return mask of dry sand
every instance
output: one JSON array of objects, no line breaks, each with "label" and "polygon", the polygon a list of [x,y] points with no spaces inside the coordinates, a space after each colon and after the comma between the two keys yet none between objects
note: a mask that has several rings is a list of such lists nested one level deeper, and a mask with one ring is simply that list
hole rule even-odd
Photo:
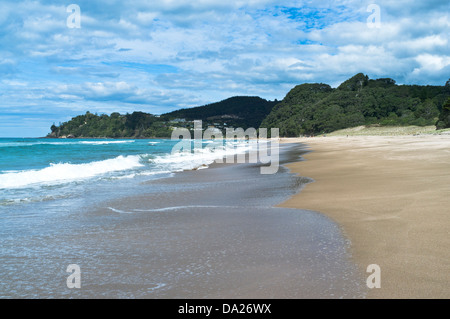
[{"label": "dry sand", "polygon": [[279,206],[312,210],[326,214],[340,225],[345,235],[350,239],[353,258],[365,274],[368,265],[377,263],[381,268],[381,288],[369,290],[368,298],[450,298],[450,136],[428,135],[426,136],[407,136],[385,137],[380,136],[324,137],[289,139],[282,139],[281,142],[300,142],[308,144],[313,151],[305,156],[306,161],[297,162],[287,165],[291,170],[299,175],[313,178],[315,182],[309,184],[299,193]]}]

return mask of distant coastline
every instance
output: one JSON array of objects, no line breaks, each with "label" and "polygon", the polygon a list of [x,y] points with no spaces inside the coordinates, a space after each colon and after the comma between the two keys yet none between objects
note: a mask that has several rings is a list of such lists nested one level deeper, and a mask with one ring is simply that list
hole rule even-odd
[{"label": "distant coastline", "polygon": [[183,109],[159,115],[136,111],[130,114],[113,113],[109,115],[105,114],[94,114],[87,112],[59,125],[52,124],[48,138],[169,138],[174,130],[179,128],[194,130],[194,120],[202,120],[203,129],[211,129],[225,136],[226,129],[237,128],[265,128],[270,129],[277,128],[281,137],[315,136],[349,128],[364,126],[380,126],[384,127],[395,126],[417,126],[422,127],[433,126],[437,129],[450,128],[450,80],[443,86],[397,85],[394,79],[386,78],[372,80],[366,75],[359,73],[335,88],[323,83],[301,84],[290,90],[282,101],[268,101],[259,97],[249,96],[235,96],[219,102],[197,107]]},{"label": "distant coastline", "polygon": [[107,137],[103,136],[99,137],[75,137],[63,136],[57,137],[46,135],[48,136],[40,137],[35,137],[38,139],[44,138],[47,139],[75,139],[73,140],[82,139],[105,139],[124,140],[144,140],[149,139],[147,140],[160,139],[170,139],[170,135],[169,137]]}]

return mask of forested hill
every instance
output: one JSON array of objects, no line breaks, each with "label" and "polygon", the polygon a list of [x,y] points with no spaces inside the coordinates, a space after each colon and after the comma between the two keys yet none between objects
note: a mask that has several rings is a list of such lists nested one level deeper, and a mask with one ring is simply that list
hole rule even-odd
[{"label": "forested hill", "polygon": [[386,125],[435,125],[439,128],[449,127],[446,110],[447,100],[450,96],[450,81],[444,86],[396,85],[395,79],[383,78],[374,80],[370,79],[366,75],[359,73],[341,84],[338,88],[334,89],[326,84],[305,84],[299,85],[292,89],[281,102],[274,107],[271,112],[262,123],[260,127],[269,128],[279,128],[281,136],[292,137],[302,135],[310,135],[326,133],[345,128],[371,124]]},{"label": "forested hill", "polygon": [[203,127],[213,126],[225,132],[226,128],[245,128],[253,127],[258,128],[263,120],[270,112],[277,102],[267,100],[257,97],[238,96],[208,105],[175,111],[158,116],[142,112],[136,112],[124,115],[117,113],[99,115],[88,112],[73,118],[67,122],[51,126],[51,132],[47,137],[58,138],[62,137],[81,138],[104,137],[119,138],[137,138],[170,137],[174,127],[193,128],[193,120],[203,120]]},{"label": "forested hill", "polygon": [[163,118],[169,120],[180,119],[184,119],[188,121],[200,120],[221,126],[225,124],[229,127],[240,127],[244,129],[251,127],[258,128],[266,117],[277,103],[276,101],[268,101],[259,97],[239,96],[235,96],[222,101],[198,107],[183,109],[168,113],[161,116]]},{"label": "forested hill", "polygon": [[304,84],[294,87],[281,102],[265,100],[259,97],[235,97],[203,106],[179,110],[158,116],[141,112],[122,115],[118,113],[98,115],[88,112],[58,126],[52,125],[49,137],[100,137],[125,138],[170,137],[173,129],[177,127],[193,128],[193,120],[203,120],[203,127],[215,127],[225,133],[226,128],[279,128],[281,136],[292,137],[302,135],[313,135],[326,133],[341,129],[363,125],[416,125],[421,126],[436,125],[438,129],[450,127],[450,81],[441,86],[397,85],[394,79],[386,78],[372,80],[360,72],[335,89],[324,83]]},{"label": "forested hill", "polygon": [[122,115],[118,113],[112,113],[110,116],[106,114],[99,115],[86,112],[86,114],[77,116],[67,122],[61,123],[57,127],[54,123],[51,127],[51,133],[46,137],[53,138],[130,138],[170,137],[171,133],[169,126],[157,116],[142,112],[134,112],[131,114]]}]

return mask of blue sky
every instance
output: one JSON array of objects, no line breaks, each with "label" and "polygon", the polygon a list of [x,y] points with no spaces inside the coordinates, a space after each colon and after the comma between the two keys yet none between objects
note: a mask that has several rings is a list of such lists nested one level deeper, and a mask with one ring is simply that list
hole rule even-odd
[{"label": "blue sky", "polygon": [[[202,105],[238,95],[260,96],[267,99],[282,99],[293,86],[303,83],[320,82],[336,86],[356,73],[363,72],[371,78],[392,77],[400,84],[419,84],[442,85],[450,78],[450,2],[443,0],[418,1],[396,0],[280,1],[262,0],[236,1],[210,0],[118,1],[104,0],[76,1],[13,1],[1,0],[0,8],[0,137],[44,137],[52,124],[62,122],[87,111],[101,113],[144,111],[159,114],[181,108]],[[81,11],[81,28],[68,28],[67,19],[71,13],[65,9],[71,4],[77,4]],[[380,28],[371,28],[367,21],[373,12],[367,10],[371,3],[380,7]]]}]

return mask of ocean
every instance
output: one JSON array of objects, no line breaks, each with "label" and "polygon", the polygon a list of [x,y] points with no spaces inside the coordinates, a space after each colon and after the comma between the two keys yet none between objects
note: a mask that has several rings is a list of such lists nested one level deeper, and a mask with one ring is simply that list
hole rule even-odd
[{"label": "ocean", "polygon": [[[188,152],[179,151],[172,153],[173,148],[180,141],[165,139],[145,140],[73,139],[52,139],[2,138],[0,142],[0,206],[18,205],[22,203],[74,198],[83,193],[89,192],[102,193],[107,197],[109,192],[113,198],[115,193],[110,193],[112,184],[117,192],[115,180],[129,179],[128,183],[122,182],[124,192],[134,183],[138,183],[148,180],[167,177],[178,171],[205,168],[215,160],[226,154],[232,154],[246,151],[248,143],[228,142],[204,140],[202,149],[195,151]],[[195,143],[191,141],[192,151]]]},{"label": "ocean", "polygon": [[[146,140],[76,139],[9,139],[0,139],[0,298],[303,298],[352,298],[364,295],[360,274],[351,260],[348,249],[349,243],[335,223],[319,213],[274,207],[299,191],[312,180],[292,174],[282,164],[299,160],[306,151],[298,144],[281,146],[279,172],[271,175],[260,174],[261,163],[218,164],[213,161],[226,155],[246,153],[255,146],[250,142],[201,141],[203,148],[196,152],[171,152],[178,141],[160,139]],[[74,287],[69,284],[74,266],[80,270],[80,287]]]}]

